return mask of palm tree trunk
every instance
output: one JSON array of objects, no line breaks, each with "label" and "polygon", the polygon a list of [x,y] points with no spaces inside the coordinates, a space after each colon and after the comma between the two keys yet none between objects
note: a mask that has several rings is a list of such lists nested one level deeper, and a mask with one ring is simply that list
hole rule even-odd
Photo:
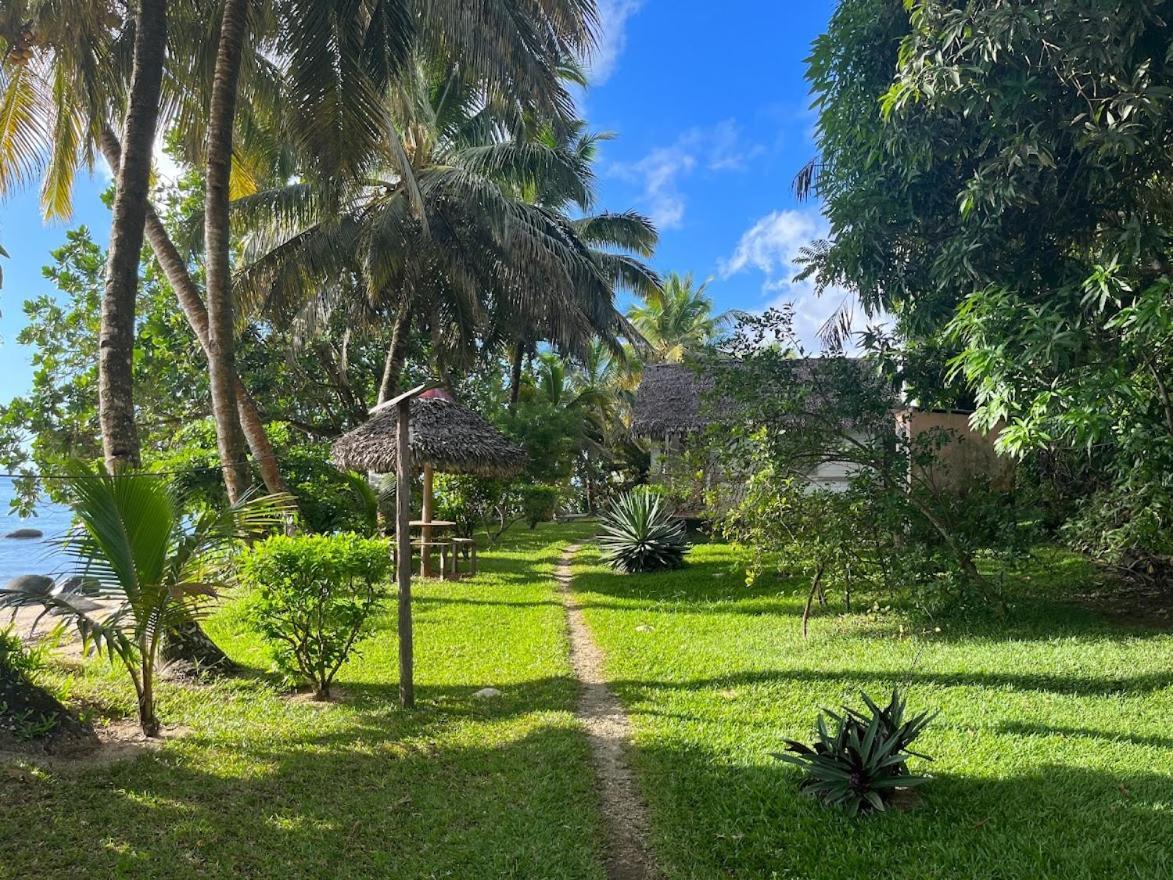
[{"label": "palm tree trunk", "polygon": [[[148,202],[146,212],[145,235],[165,276],[175,292],[182,311],[206,356],[208,351],[208,313],[200,292],[191,276],[186,264],[152,205]],[[255,402],[238,375],[235,379],[236,402],[240,426],[268,491],[274,494],[289,493]],[[112,169],[116,169],[120,161],[121,146],[114,131],[107,126],[103,132],[101,146],[104,156]]]},{"label": "palm tree trunk", "polygon": [[134,414],[132,369],[135,334],[135,312],[140,258],[166,48],[167,20],[167,0],[140,0],[136,21],[133,66],[123,137],[126,149],[115,173],[116,185],[105,288],[101,314],[99,369],[99,400],[100,422],[106,466],[112,472],[139,465],[141,452]]},{"label": "palm tree trunk", "polygon": [[411,321],[411,304],[405,301],[399,308],[393,325],[392,338],[389,346],[379,392],[378,404],[381,405],[394,397],[396,392],[405,359]]},{"label": "palm tree trunk", "polygon": [[515,413],[518,405],[525,349],[524,341],[519,340],[516,344],[512,353],[508,402],[508,412],[511,414]]},{"label": "palm tree trunk", "polygon": [[230,237],[229,203],[234,121],[243,42],[247,26],[248,0],[227,0],[223,9],[210,108],[206,176],[205,223],[208,325],[208,361],[213,414],[216,422],[218,444],[223,475],[230,500],[236,502],[247,489],[249,477],[247,464],[244,460],[244,438],[237,419],[234,320],[229,257]]}]

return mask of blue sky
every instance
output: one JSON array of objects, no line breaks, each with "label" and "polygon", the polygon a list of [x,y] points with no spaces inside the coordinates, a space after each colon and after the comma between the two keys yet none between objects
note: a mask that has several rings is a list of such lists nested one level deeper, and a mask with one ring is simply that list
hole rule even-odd
[{"label": "blue sky", "polygon": [[[691,272],[712,280],[709,289],[720,309],[738,308],[758,311],[777,301],[796,301],[799,326],[809,336],[840,298],[815,299],[809,286],[791,284],[796,249],[826,231],[816,205],[797,205],[789,187],[795,173],[815,152],[803,62],[813,38],[826,26],[834,0],[794,3],[783,0],[733,0],[727,4],[685,0],[598,0],[606,27],[594,63],[594,83],[581,102],[593,129],[614,131],[618,137],[604,146],[599,171],[599,208],[648,212],[662,229],[661,245],[653,262],[659,271]],[[35,189],[0,204],[0,241],[9,252],[0,299],[0,401],[27,390],[32,376],[28,353],[14,342],[23,320],[20,304],[28,297],[53,290],[40,274],[51,250],[63,241],[66,225],[42,223]],[[102,176],[78,181],[72,225],[86,223],[104,243],[110,218],[97,196],[106,182]]]}]

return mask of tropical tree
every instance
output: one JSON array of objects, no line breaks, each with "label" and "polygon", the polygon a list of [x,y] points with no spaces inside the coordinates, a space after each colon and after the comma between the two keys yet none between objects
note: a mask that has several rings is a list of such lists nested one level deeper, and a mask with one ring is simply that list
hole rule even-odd
[{"label": "tropical tree", "polygon": [[[659,235],[650,220],[634,211],[593,213],[594,196],[590,171],[598,155],[598,144],[613,137],[609,132],[589,132],[583,120],[577,120],[564,132],[549,126],[533,130],[531,125],[520,136],[570,155],[581,170],[581,179],[568,180],[556,174],[530,180],[514,194],[519,198],[569,218],[573,228],[615,290],[625,290],[646,298],[658,295],[662,284],[657,274],[641,260],[653,254]],[[584,361],[592,356],[595,341],[601,339],[613,355],[621,351],[608,333],[569,338],[560,337],[551,326],[550,316],[534,311],[519,311],[507,301],[500,304],[491,321],[494,328],[487,345],[492,349],[499,342],[510,350],[509,410],[516,410],[525,358],[536,355],[539,341],[554,344],[562,355]],[[567,79],[587,84],[576,65],[567,65]],[[632,326],[627,323],[622,332],[631,341],[642,342]]]},{"label": "tropical tree", "polygon": [[428,338],[439,370],[466,369],[484,351],[494,349],[495,334],[510,318],[540,326],[544,335],[564,346],[584,346],[598,334],[614,345],[626,322],[613,306],[615,268],[595,257],[569,217],[520,196],[537,182],[554,178],[586,202],[590,172],[573,152],[539,140],[520,140],[503,131],[504,123],[518,108],[490,103],[490,84],[470,80],[452,66],[437,75],[421,60],[413,77],[392,94],[393,113],[403,134],[400,147],[411,169],[406,177],[395,163],[375,170],[343,195],[341,212],[333,212],[322,187],[300,182],[238,201],[236,210],[247,219],[278,218],[259,242],[261,254],[240,274],[237,287],[245,301],[287,319],[345,288],[330,279],[360,278],[367,324],[380,327],[390,317],[391,331],[379,400],[393,396],[413,328]]},{"label": "tropical tree", "polygon": [[649,297],[642,303],[633,304],[628,311],[628,318],[646,341],[649,361],[654,363],[681,362],[687,355],[697,353],[721,337],[727,328],[736,318],[738,313],[733,310],[714,315],[712,299],[706,294],[707,282],[696,285],[692,274],[671,273],[665,277],[662,291]]},{"label": "tropical tree", "polygon": [[132,363],[134,355],[135,319],[139,259],[142,246],[154,146],[159,115],[167,26],[167,0],[139,0],[134,22],[133,63],[123,125],[123,153],[115,177],[115,191],[105,294],[103,300],[99,370],[99,404],[106,466],[112,472],[140,465],[141,455],[133,401]]},{"label": "tropical tree", "polygon": [[230,577],[227,565],[239,542],[279,529],[290,511],[282,496],[253,497],[222,510],[186,516],[182,501],[164,479],[146,473],[124,472],[113,475],[91,471],[79,464],[72,466],[68,489],[78,526],[62,543],[62,551],[77,564],[77,574],[93,586],[84,598],[69,593],[7,592],[5,603],[40,603],[50,612],[74,623],[85,641],[119,661],[134,684],[140,725],[145,736],[158,736],[161,728],[156,708],[155,676],[165,632],[184,626]]},{"label": "tropical tree", "polygon": [[1169,178],[1173,34],[1161,4],[1047,0],[1022,6],[985,0],[961,4],[924,0],[905,8],[879,0],[842,2],[812,54],[808,73],[819,108],[820,159],[799,181],[823,200],[832,238],[811,263],[820,284],[852,287],[868,310],[887,310],[913,345],[936,350],[977,398],[979,426],[998,430],[1001,450],[1036,461],[1067,456],[1088,475],[1080,481],[1098,535],[1079,543],[1118,559],[1140,552],[1173,555],[1167,524],[1173,504],[1168,478],[1173,462],[1173,314],[1168,255],[1173,226],[1173,192]]},{"label": "tropical tree", "polygon": [[[74,172],[83,154],[88,155],[103,124],[121,112],[125,152],[114,172],[115,192],[101,329],[99,398],[105,460],[111,470],[136,465],[141,455],[135,422],[131,368],[139,261],[152,156],[159,115],[167,31],[167,0],[140,0],[133,12],[133,27],[121,28],[122,20],[102,4],[74,2],[35,3],[17,0],[0,12],[4,56],[0,74],[0,194],[5,194],[45,170],[42,201],[47,215],[67,214]],[[126,75],[111,75],[125,56],[132,60]],[[115,51],[129,36],[133,42],[128,57]]]}]

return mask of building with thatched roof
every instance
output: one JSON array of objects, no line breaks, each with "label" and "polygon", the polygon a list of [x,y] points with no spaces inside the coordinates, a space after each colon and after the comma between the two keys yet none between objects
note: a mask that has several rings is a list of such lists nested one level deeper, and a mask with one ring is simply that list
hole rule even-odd
[{"label": "building with thatched roof", "polygon": [[[653,441],[651,475],[656,482],[671,482],[685,472],[695,473],[695,461],[681,468],[691,437],[735,414],[736,403],[715,392],[715,378],[696,365],[660,364],[647,366],[636,394],[632,427],[635,434]],[[982,435],[969,426],[969,412],[926,410],[902,402],[892,389],[877,381],[862,360],[847,358],[809,358],[793,360],[790,381],[808,386],[812,396],[806,402],[815,411],[830,402],[819,399],[833,383],[824,382],[831,370],[859,371],[860,387],[873,388],[875,394],[891,398],[888,407],[899,431],[913,438],[930,431],[946,433],[953,438],[937,453],[939,465],[936,480],[962,489],[977,473],[990,477],[997,483],[1008,485],[1011,477],[1010,463],[995,454],[992,435]],[[807,475],[812,485],[833,490],[846,489],[854,467],[844,462],[822,461]],[[702,487],[698,486],[693,496],[699,500],[701,489],[726,481],[706,467]],[[844,426],[847,433],[861,440],[866,432]]]},{"label": "building with thatched roof", "polygon": [[[432,391],[413,399],[410,404],[410,448],[415,463],[441,472],[499,478],[515,476],[523,470],[526,462],[526,453],[478,414],[458,404],[443,392]],[[396,407],[385,407],[376,411],[367,422],[338,439],[332,446],[332,460],[337,467],[358,472],[395,473],[398,420]]]}]

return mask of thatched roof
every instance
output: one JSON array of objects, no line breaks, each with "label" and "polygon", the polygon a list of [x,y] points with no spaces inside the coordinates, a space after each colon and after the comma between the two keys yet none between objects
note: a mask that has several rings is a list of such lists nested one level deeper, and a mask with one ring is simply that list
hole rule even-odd
[{"label": "thatched roof", "polygon": [[[527,454],[479,415],[442,396],[414,398],[410,404],[410,444],[415,465],[430,464],[438,471],[489,477],[507,477],[517,475],[524,467]],[[338,468],[362,472],[391,473],[395,472],[398,424],[397,407],[391,406],[378,411],[367,422],[336,440],[332,447],[332,460]]]},{"label": "thatched roof", "polygon": [[682,364],[658,364],[645,367],[636,395],[632,428],[635,434],[661,440],[668,434],[696,432],[705,428],[710,420],[708,411],[714,403],[704,401],[705,396],[711,393],[715,384],[713,378],[694,367]]},{"label": "thatched roof", "polygon": [[[645,368],[636,396],[632,427],[635,434],[655,439],[663,439],[670,434],[688,434],[703,430],[714,421],[720,421],[722,414],[733,415],[736,404],[727,398],[712,394],[716,384],[713,376],[697,366],[682,364],[658,364]],[[850,358],[828,357],[824,358],[801,358],[786,362],[792,365],[791,381],[810,386],[818,404],[821,380],[828,378],[830,370],[847,366],[858,369],[861,383],[876,385],[876,394],[891,394],[869,375],[864,361]]]}]

